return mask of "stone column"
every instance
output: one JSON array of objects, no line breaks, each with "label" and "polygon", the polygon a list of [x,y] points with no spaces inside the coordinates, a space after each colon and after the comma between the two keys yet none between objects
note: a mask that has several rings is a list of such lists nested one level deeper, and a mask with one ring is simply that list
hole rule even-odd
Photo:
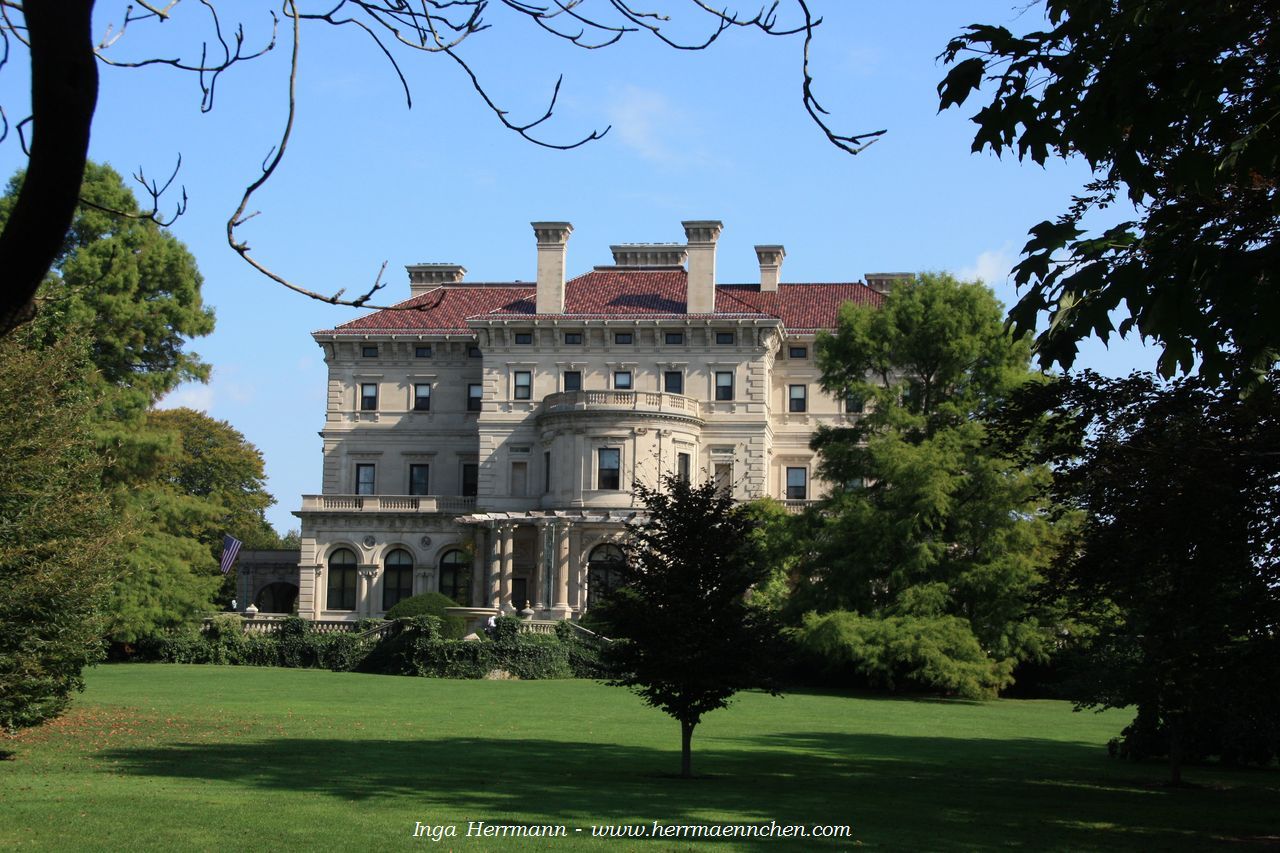
[{"label": "stone column", "polygon": [[380,609],[380,606],[376,606],[374,600],[375,579],[377,572],[377,566],[365,566],[358,569],[357,597],[355,614],[359,617],[371,617],[375,609]]},{"label": "stone column", "polygon": [[477,524],[473,531],[473,551],[474,555],[469,600],[470,606],[483,606],[487,603],[484,597],[487,590],[486,579],[487,563],[485,547],[485,529]]},{"label": "stone column", "polygon": [[501,564],[501,539],[497,526],[490,522],[488,526],[486,555],[488,555],[488,564],[486,572],[486,590],[485,607],[500,608],[501,604],[500,572]]},{"label": "stone column", "polygon": [[555,564],[555,582],[554,605],[555,615],[559,618],[569,618],[572,612],[569,596],[569,535],[570,525],[566,523],[559,523],[554,526],[555,544],[554,550]]},{"label": "stone column", "polygon": [[568,534],[568,564],[567,568],[569,577],[569,603],[574,610],[580,613],[585,609],[585,603],[584,586],[581,571],[581,530],[575,525],[571,525]]},{"label": "stone column", "polygon": [[532,606],[535,612],[543,611],[547,604],[546,599],[545,586],[547,574],[547,544],[548,526],[544,521],[535,526],[535,556],[531,579],[533,588],[531,592]]},{"label": "stone column", "polygon": [[514,525],[505,524],[500,527],[501,535],[501,570],[499,588],[500,605],[504,613],[510,613],[519,610],[522,603],[517,605],[511,601],[513,571],[514,561]]},{"label": "stone column", "polygon": [[312,590],[311,600],[312,604],[312,620],[319,620],[326,603],[325,598],[327,594],[327,577],[323,565],[315,565],[313,569]]}]

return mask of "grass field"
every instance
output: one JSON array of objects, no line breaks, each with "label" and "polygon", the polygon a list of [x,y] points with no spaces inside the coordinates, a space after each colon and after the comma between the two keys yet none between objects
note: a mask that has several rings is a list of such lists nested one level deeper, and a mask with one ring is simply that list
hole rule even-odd
[{"label": "grass field", "polygon": [[[1280,844],[1280,772],[1191,768],[1187,777],[1200,788],[1166,789],[1162,765],[1129,765],[1107,759],[1104,744],[1126,721],[1126,714],[1073,714],[1065,703],[1042,701],[975,703],[855,697],[834,694],[744,695],[730,709],[709,714],[694,738],[695,781],[669,778],[678,768],[678,727],[624,690],[581,681],[500,682],[446,681],[299,670],[119,664],[97,668],[69,716],[8,743],[15,756],[0,763],[0,848],[67,850],[297,849],[302,850],[460,849],[831,850],[1115,849],[1144,850],[1260,849]],[[591,837],[593,824],[758,824],[772,819],[784,824],[851,825],[850,839],[648,840]],[[568,838],[520,839],[412,838],[414,823],[454,825],[463,837],[469,821],[567,826]]]}]

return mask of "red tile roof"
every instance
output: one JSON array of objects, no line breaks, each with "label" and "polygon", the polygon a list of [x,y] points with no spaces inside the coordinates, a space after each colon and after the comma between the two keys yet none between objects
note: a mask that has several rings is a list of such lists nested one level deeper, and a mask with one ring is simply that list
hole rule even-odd
[{"label": "red tile roof", "polygon": [[[467,319],[488,319],[553,317],[560,318],[640,318],[651,319],[685,317],[687,273],[682,269],[654,269],[636,270],[598,269],[567,281],[565,313],[556,315],[537,315],[534,302],[536,287],[531,283],[442,285],[395,306],[338,326],[331,334],[407,333],[469,333]],[[758,284],[717,285],[716,316],[778,318],[791,332],[834,328],[841,303],[878,304],[884,298],[863,283],[782,284],[777,292],[761,293]]]}]

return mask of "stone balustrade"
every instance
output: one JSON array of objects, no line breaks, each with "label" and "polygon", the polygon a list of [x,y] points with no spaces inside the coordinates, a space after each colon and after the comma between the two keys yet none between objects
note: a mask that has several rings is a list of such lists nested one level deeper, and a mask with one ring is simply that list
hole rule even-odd
[{"label": "stone balustrade", "polygon": [[453,514],[470,512],[475,509],[476,497],[452,496],[365,495],[332,495],[304,495],[302,507],[303,512],[356,512],[369,513],[373,512],[416,513],[446,513]]},{"label": "stone balustrade", "polygon": [[697,399],[683,395],[662,392],[615,390],[581,390],[555,393],[545,396],[542,405],[544,414],[556,414],[579,411],[631,411],[667,413],[697,418],[701,417],[701,404]]}]

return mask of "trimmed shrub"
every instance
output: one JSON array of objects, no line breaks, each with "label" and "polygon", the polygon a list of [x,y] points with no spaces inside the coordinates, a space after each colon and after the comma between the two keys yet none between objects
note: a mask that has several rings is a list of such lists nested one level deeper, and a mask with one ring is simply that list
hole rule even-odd
[{"label": "trimmed shrub", "polygon": [[461,639],[465,634],[465,621],[462,617],[448,613],[447,608],[456,607],[457,603],[447,596],[437,592],[427,592],[401,600],[386,613],[386,619],[396,619],[423,616],[433,616],[441,619],[443,636],[448,639]]}]

